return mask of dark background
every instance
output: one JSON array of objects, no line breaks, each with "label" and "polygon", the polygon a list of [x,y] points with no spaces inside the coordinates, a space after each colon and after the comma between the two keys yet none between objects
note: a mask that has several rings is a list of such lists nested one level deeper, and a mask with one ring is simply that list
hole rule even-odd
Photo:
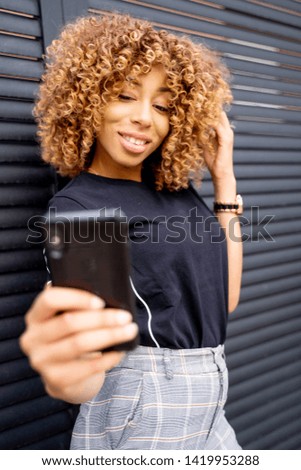
[{"label": "dark background", "polygon": [[[229,114],[236,127],[235,161],[239,192],[243,194],[246,208],[244,218],[244,265],[243,286],[240,305],[230,319],[226,349],[230,374],[230,391],[226,414],[237,432],[238,440],[245,449],[301,449],[301,318],[300,314],[301,284],[300,208],[301,174],[301,112],[301,2],[290,0],[277,1],[233,0],[208,1],[194,0],[119,0],[0,0],[0,331],[0,449],[68,449],[74,410],[68,405],[48,397],[39,378],[29,366],[18,345],[18,338],[24,327],[24,314],[45,282],[44,267],[40,249],[27,243],[29,217],[42,213],[57,184],[53,171],[41,163],[35,136],[36,129],[32,115],[33,100],[43,71],[43,52],[65,22],[81,14],[99,14],[116,10],[152,20],[156,25],[178,33],[189,34],[196,40],[220,50],[233,75],[232,87],[235,100]],[[210,204],[212,199],[212,185],[206,178],[201,191]]]}]

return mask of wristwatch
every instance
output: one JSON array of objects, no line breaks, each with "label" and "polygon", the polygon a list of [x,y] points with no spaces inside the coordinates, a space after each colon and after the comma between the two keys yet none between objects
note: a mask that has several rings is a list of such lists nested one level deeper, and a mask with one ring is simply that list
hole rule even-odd
[{"label": "wristwatch", "polygon": [[219,212],[229,212],[234,213],[238,215],[242,215],[243,211],[243,200],[241,195],[237,193],[236,197],[235,202],[225,202],[215,201],[214,204],[214,212],[218,213]]}]

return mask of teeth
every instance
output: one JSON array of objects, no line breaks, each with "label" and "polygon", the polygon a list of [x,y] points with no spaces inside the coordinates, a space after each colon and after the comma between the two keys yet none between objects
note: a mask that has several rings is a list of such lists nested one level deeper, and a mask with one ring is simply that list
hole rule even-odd
[{"label": "teeth", "polygon": [[124,139],[136,145],[142,145],[146,144],[146,141],[133,138],[134,137],[125,136],[124,134]]}]

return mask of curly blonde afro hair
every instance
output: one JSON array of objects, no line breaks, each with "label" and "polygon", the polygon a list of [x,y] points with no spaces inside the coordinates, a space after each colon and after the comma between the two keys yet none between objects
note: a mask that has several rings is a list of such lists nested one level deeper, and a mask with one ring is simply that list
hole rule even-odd
[{"label": "curly blonde afro hair", "polygon": [[73,177],[89,167],[96,135],[102,124],[102,119],[106,104],[111,100],[117,99],[126,78],[130,75],[134,78],[149,72],[154,65],[163,64],[167,77],[167,84],[171,92],[169,120],[170,130],[160,149],[159,155],[148,157],[147,168],[151,173],[157,190],[167,189],[171,191],[187,187],[190,180],[200,181],[205,164],[203,156],[204,148],[214,153],[216,136],[213,127],[217,122],[224,105],[231,102],[231,94],[228,83],[229,75],[226,68],[219,59],[216,53],[200,44],[196,44],[186,37],[179,37],[164,30],[157,30],[147,21],[116,13],[100,17],[84,17],[65,27],[60,36],[47,50],[47,62],[34,112],[38,125],[38,134],[41,143],[43,160],[54,166],[61,175]]}]

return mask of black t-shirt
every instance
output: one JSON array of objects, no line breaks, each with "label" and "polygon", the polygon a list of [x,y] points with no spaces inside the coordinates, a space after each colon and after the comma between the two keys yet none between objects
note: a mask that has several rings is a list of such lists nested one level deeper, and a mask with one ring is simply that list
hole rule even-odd
[{"label": "black t-shirt", "polygon": [[132,270],[132,278],[136,293],[136,307],[140,332],[140,344],[146,346],[157,346],[175,349],[187,349],[205,347],[214,347],[224,342],[226,333],[228,294],[228,277],[227,256],[225,235],[217,220],[202,199],[192,187],[175,192],[157,191],[144,182],[109,178],[82,172],[52,198],[48,207],[54,207],[59,211],[88,210],[108,208],[119,208],[126,214],[129,224],[130,247]]}]

